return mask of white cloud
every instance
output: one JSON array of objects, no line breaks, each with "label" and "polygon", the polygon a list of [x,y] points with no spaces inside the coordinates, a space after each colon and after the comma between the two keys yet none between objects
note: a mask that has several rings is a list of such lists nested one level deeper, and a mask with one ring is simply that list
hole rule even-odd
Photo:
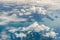
[{"label": "white cloud", "polygon": [[11,21],[26,21],[26,19],[24,18],[18,18],[20,19],[16,18],[6,17],[1,17],[0,19],[2,19],[2,22],[1,20],[0,25],[2,25],[6,24]]},{"label": "white cloud", "polygon": [[7,28],[9,32],[12,32],[13,33],[17,31],[17,29],[13,27],[8,27],[10,28]]},{"label": "white cloud", "polygon": [[24,12],[22,13],[27,12],[23,9],[21,9],[21,12]]},{"label": "white cloud", "polygon": [[[60,0],[2,0],[3,1],[11,2],[9,1],[14,2],[18,4],[22,4],[21,3],[33,5],[42,6],[46,5],[49,6],[50,9],[60,9]],[[1,0],[0,0],[0,1],[1,1]]]},{"label": "white cloud", "polygon": [[16,37],[22,37],[20,38],[26,37],[26,34],[22,33],[16,34],[18,33],[15,33]]},{"label": "white cloud", "polygon": [[[12,27],[14,28],[9,28],[9,30],[8,31],[13,33],[17,36],[15,37],[22,37],[20,38],[25,37],[26,37],[26,34],[28,34],[32,32],[32,31],[40,33],[42,31],[46,31],[46,32],[41,34],[45,37],[47,37],[56,38],[57,34],[56,32],[55,32],[50,28],[44,25],[38,25],[37,21],[36,23],[35,21],[34,23],[27,27],[20,27],[16,28]],[[19,31],[21,33],[16,33],[16,31]],[[25,33],[23,32],[28,31]]]},{"label": "white cloud", "polygon": [[45,15],[47,11],[46,9],[45,11],[45,9],[41,7],[40,9],[39,7],[39,12],[40,14],[44,14]]},{"label": "white cloud", "polygon": [[0,15],[0,19],[3,21],[0,21],[0,25],[2,25],[6,24],[11,21],[26,21],[28,19],[24,18],[18,18],[17,15],[12,12],[13,14],[10,16],[6,16],[10,13],[8,12],[2,12],[4,13]]},{"label": "white cloud", "polygon": [[1,38],[0,39],[3,40],[9,40],[10,38],[10,37],[7,33],[3,31],[4,32],[1,32],[0,36]]},{"label": "white cloud", "polygon": [[56,38],[56,33],[52,31],[47,33],[43,36],[54,38]]},{"label": "white cloud", "polygon": [[[47,14],[45,13],[46,11],[44,8],[40,7],[30,6],[28,10],[24,9],[20,9],[22,10],[20,11],[17,9],[13,9],[12,11],[6,12],[5,11],[3,12],[2,13],[0,17],[1,20],[2,18],[3,22],[2,20],[0,24],[6,24],[11,21],[26,21],[28,19],[24,18],[18,18],[17,13],[19,16],[28,15],[32,14],[32,10],[33,12],[37,11],[41,14]],[[12,15],[10,16],[6,16],[10,14],[10,13],[12,13]]]},{"label": "white cloud", "polygon": [[[22,31],[28,31],[28,33],[32,32],[33,31],[38,32],[42,31],[46,31],[46,32],[45,36],[43,33],[43,36],[48,37],[55,38],[57,34],[58,33],[56,33],[50,28],[44,25],[38,25],[37,21],[36,23],[35,21],[33,24],[28,27],[24,28],[23,26]],[[51,32],[48,32],[49,31]]]},{"label": "white cloud", "polygon": [[23,13],[19,13],[19,16],[23,16],[24,14]]},{"label": "white cloud", "polygon": [[31,13],[32,12],[28,12],[24,13],[24,15],[30,15]]},{"label": "white cloud", "polygon": [[[60,1],[59,0],[56,1],[56,0],[2,0],[2,1],[5,1],[5,2],[16,2],[17,3],[17,5],[20,5],[21,3],[26,4],[26,3],[30,5],[28,5],[29,6],[29,10],[26,11],[25,9],[21,9],[21,11],[19,11],[20,10],[14,9],[11,11],[10,12],[14,13],[11,16],[7,16],[9,14],[9,12],[3,12],[3,14],[0,16],[0,19],[4,20],[0,22],[0,24],[5,24],[11,21],[26,21],[27,19],[26,18],[18,18],[16,14],[19,14],[20,16],[23,16],[23,15],[30,15],[32,11],[35,12],[38,11],[41,14],[45,15],[47,11],[48,12],[48,10],[57,10],[57,9],[60,9],[60,6],[59,6],[60,5]],[[35,32],[40,32],[40,31],[51,31],[51,32],[48,32],[44,36],[46,36],[46,37],[52,37],[52,38],[55,38],[56,37],[56,33],[50,30],[50,28],[42,24],[42,25],[39,25],[37,22],[35,22],[29,26],[28,27],[22,27],[22,29],[19,29],[19,28],[9,28],[9,32],[11,32],[14,33],[17,37],[26,37],[26,34],[23,33],[20,33],[20,34],[14,33],[14,32],[16,32],[16,31],[28,31],[28,33],[32,32],[32,31],[35,31]],[[45,5],[48,6],[48,10],[44,9],[43,6],[45,6]],[[4,37],[6,37],[4,36]],[[1,0],[0,0],[1,1]],[[59,3],[58,2],[59,2]],[[27,6],[27,5],[26,5]],[[24,6],[25,7],[25,6]]]},{"label": "white cloud", "polygon": [[[22,5],[19,3],[22,2],[23,4],[25,4],[25,1],[28,4],[28,6],[29,7],[28,10],[27,9],[21,9],[21,11],[17,10],[16,8],[14,9],[12,11],[10,11],[11,12],[14,14],[12,16],[9,17],[9,16],[5,16],[9,14],[9,12],[3,12],[3,14],[0,16],[1,19],[3,19],[3,21],[0,24],[6,24],[7,22],[9,22],[9,21],[26,21],[27,19],[26,18],[17,18],[17,15],[16,14],[19,14],[20,16],[23,16],[23,15],[30,15],[32,11],[35,12],[37,11],[39,12],[39,14],[43,14],[44,15],[50,12],[52,12],[50,10],[57,10],[57,9],[60,9],[59,3],[60,4],[59,2],[60,2],[59,0],[57,1],[56,0],[32,0],[30,1],[30,0],[16,0],[17,2],[15,4],[17,3],[17,5]],[[15,1],[15,0],[2,0],[2,1],[7,1],[7,2],[12,1],[12,2]],[[43,6],[48,6],[48,9],[47,10],[45,8],[43,8]],[[21,7],[27,8],[27,5]],[[8,3],[5,3],[9,5]],[[1,0],[0,0],[1,1]],[[6,5],[5,5],[6,6]],[[17,20],[16,20],[17,19]]]},{"label": "white cloud", "polygon": [[36,23],[35,21],[34,23],[30,25],[31,26],[24,28],[23,26],[22,31],[33,30],[37,32],[39,32],[43,30],[49,31],[50,28],[44,25],[38,25],[37,21]]}]

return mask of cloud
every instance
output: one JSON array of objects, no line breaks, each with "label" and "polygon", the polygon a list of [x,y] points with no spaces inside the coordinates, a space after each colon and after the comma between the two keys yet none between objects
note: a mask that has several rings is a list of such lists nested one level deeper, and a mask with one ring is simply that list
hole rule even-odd
[{"label": "cloud", "polygon": [[[1,24],[6,24],[11,21],[26,21],[28,20],[25,18],[21,18],[25,15],[26,16],[33,14],[32,13],[32,12],[36,12],[36,11],[40,14],[46,15],[44,14],[46,14],[46,10],[42,7],[30,6],[29,5],[27,9],[27,4],[25,8],[25,6],[22,6],[23,8],[19,10],[19,9],[16,8],[18,7],[17,5],[15,9],[14,7],[11,11],[5,11],[1,10],[3,11],[1,15],[0,16],[1,21],[2,20],[0,24],[3,25]],[[8,4],[8,7],[12,6]],[[22,16],[22,17],[18,17],[18,16]],[[4,6],[6,6],[5,4]],[[18,20],[16,20],[16,19],[17,19]]]},{"label": "cloud", "polygon": [[[30,4],[30,5],[43,6],[46,5],[49,6],[49,9],[60,9],[60,6],[59,5],[60,5],[60,0],[2,0],[4,2],[5,1],[5,2],[10,2],[11,1],[11,2],[14,2],[18,4]],[[1,1],[1,0],[0,0]]]},{"label": "cloud", "polygon": [[[23,4],[28,4],[29,8],[30,6],[32,10],[33,11],[39,10],[41,12],[39,13],[46,14],[46,12],[53,10],[59,10],[60,8],[59,4],[60,6],[60,1],[58,0],[29,0],[31,1],[27,0],[23,0],[25,1],[22,0],[22,4],[23,6]],[[45,6],[49,7],[47,9],[46,11],[46,9],[42,10],[40,9],[43,8]],[[17,0],[19,2],[16,2],[17,5],[22,5],[20,3],[21,1]],[[26,5],[26,6],[27,6],[28,5]],[[24,7],[25,7],[25,6],[24,5]],[[31,6],[32,6],[33,7],[31,7]]]},{"label": "cloud", "polygon": [[1,34],[0,37],[1,37],[0,40],[10,40],[10,36],[5,32],[4,31],[0,33]]},{"label": "cloud", "polygon": [[[13,29],[15,28],[11,29],[11,28],[7,31],[14,33],[17,37],[26,37],[28,35],[26,34],[32,33],[33,30],[33,32],[42,33],[42,36],[46,37],[50,38],[49,37],[53,38],[57,37],[57,33],[55,32],[50,28],[44,25],[38,25],[37,21],[36,23],[35,21],[34,23],[27,27],[24,27],[20,28],[22,27],[17,28]],[[15,32],[17,31],[21,32],[19,33]],[[43,31],[44,33],[40,32]],[[10,31],[10,30],[11,30],[12,31]],[[45,31],[46,32],[44,32],[44,31]],[[24,33],[25,32],[27,33]],[[20,35],[20,33],[21,33],[21,34]]]},{"label": "cloud", "polygon": [[[16,5],[18,5],[18,6],[17,6],[10,11],[8,11],[6,12],[2,10],[3,11],[2,14],[0,15],[0,18],[2,21],[0,21],[0,25],[4,25],[4,24],[7,24],[8,22],[10,22],[10,21],[27,21],[27,19],[26,18],[21,18],[21,17],[19,19],[18,14],[19,16],[24,16],[24,15],[26,16],[32,14],[32,12],[38,12],[38,13],[43,15],[47,14],[48,12],[51,12],[51,10],[57,10],[60,9],[60,6],[59,5],[60,3],[59,3],[60,1],[58,0],[57,2],[56,0],[2,0],[2,2],[8,2],[5,4],[4,7],[7,7],[6,4],[8,4],[8,7],[10,7],[10,5],[8,3],[10,2],[13,2],[14,3],[15,2]],[[41,33],[41,31],[45,32],[45,33],[42,33],[44,37],[48,37],[48,38],[51,37],[51,38],[55,38],[57,35],[56,35],[56,32],[53,31],[50,27],[46,26],[43,24],[42,25],[39,25],[37,22],[35,22],[32,24],[30,26],[24,27],[21,28],[20,26],[19,28],[10,27],[6,29],[7,30],[10,32],[14,33],[16,35],[16,37],[27,37],[27,34],[31,33],[33,30],[35,32]],[[23,8],[19,10],[17,8],[20,7],[19,5],[23,5],[23,6],[22,6]],[[47,9],[45,9],[44,7],[47,6]],[[16,31],[19,31],[20,32],[19,34]],[[23,5],[23,4],[26,4],[26,5]],[[8,16],[9,14],[10,16]],[[24,32],[26,32],[26,34]],[[4,35],[3,37],[5,37]],[[32,17],[32,16],[29,16]],[[27,6],[29,6],[27,7]],[[0,0],[1,1],[1,0]],[[27,5],[28,4],[28,5]],[[26,31],[27,31],[27,32]],[[46,32],[45,32],[46,31]]]},{"label": "cloud", "polygon": [[56,37],[56,33],[52,31],[47,33],[43,36],[48,37],[55,38]]},{"label": "cloud", "polygon": [[22,33],[17,34],[16,32],[15,34],[17,38],[19,37],[24,38],[22,37],[26,37],[26,34]]},{"label": "cloud", "polygon": [[23,26],[22,31],[33,30],[37,32],[39,32],[43,30],[49,31],[50,29],[50,28],[44,25],[38,25],[37,21],[36,23],[35,21],[34,23],[30,25],[31,26],[24,28]]},{"label": "cloud", "polygon": [[5,29],[8,29],[8,31],[13,33],[17,31],[17,29],[13,27],[8,27]]},{"label": "cloud", "polygon": [[[9,12],[4,12],[0,15],[0,18],[2,21],[0,21],[0,23],[1,25],[7,24],[8,22],[10,22],[10,21],[26,21],[27,19],[26,18],[18,18],[17,15],[15,14],[16,12],[14,11],[14,12],[12,11],[12,15],[11,16],[8,16],[10,13]],[[15,12],[15,13],[14,13]]]}]

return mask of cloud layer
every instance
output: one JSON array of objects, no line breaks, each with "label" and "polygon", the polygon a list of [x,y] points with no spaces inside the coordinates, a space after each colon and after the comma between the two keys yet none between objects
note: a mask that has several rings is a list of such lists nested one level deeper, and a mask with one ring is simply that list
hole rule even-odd
[{"label": "cloud layer", "polygon": [[[13,28],[8,28],[8,31],[14,33],[16,35],[16,37],[27,37],[27,34],[31,35],[29,33],[33,33],[33,32],[41,33],[43,37],[44,36],[44,37],[48,37],[48,38],[51,37],[51,38],[56,38],[57,37],[57,33],[56,33],[51,29],[50,28],[44,25],[38,25],[38,23],[37,22],[35,22],[29,26],[27,27],[23,27],[21,28],[20,26],[19,28],[15,28],[13,27]],[[20,33],[17,33],[18,30]],[[43,32],[40,31],[43,31]],[[26,32],[26,33],[25,33]],[[44,32],[44,33],[43,33]]]},{"label": "cloud layer", "polygon": [[[59,6],[60,5],[60,0],[2,0],[4,2],[5,1],[5,2],[10,2],[11,1],[11,2],[16,2],[17,4],[23,3],[26,4],[26,3],[31,5],[37,5],[38,6],[37,4],[39,4],[39,6],[48,5],[52,9],[53,8],[53,9],[60,9],[60,6]],[[1,1],[1,0],[0,0]]]},{"label": "cloud layer", "polygon": [[[14,22],[20,22],[23,21],[24,22],[24,21],[27,22],[27,21],[30,22],[32,20],[32,21],[37,21],[37,19],[39,19],[40,18],[40,20],[38,20],[38,22],[48,14],[48,13],[54,13],[52,11],[60,10],[60,6],[59,5],[60,5],[60,1],[59,0],[56,1],[56,0],[3,0],[2,1],[0,0],[0,2],[2,2],[2,6],[0,10],[1,12],[0,12],[0,18],[1,20],[0,20],[0,25],[5,25],[5,24],[8,24],[9,22],[14,21]],[[43,25],[40,25],[37,22],[35,22],[29,26],[26,27],[19,27],[20,28],[10,27],[10,26],[9,27],[6,27],[6,30],[8,30],[8,32],[14,33],[14,35],[16,35],[16,37],[20,37],[23,38],[24,37],[26,38],[28,33],[30,35],[31,32],[31,35],[33,34],[33,32],[36,32],[39,33],[40,36],[40,33],[43,35],[41,37],[43,36],[45,38],[46,37],[46,38],[49,38],[50,37],[50,38],[56,38],[57,37],[56,33],[50,28],[46,26],[44,24]],[[9,35],[7,37],[6,34],[2,33],[2,37],[5,37],[6,36],[6,39],[5,40],[8,38]],[[51,18],[48,16],[47,18]],[[17,33],[17,31],[19,32]],[[37,15],[38,14],[38,15]],[[36,15],[37,15],[37,16]],[[3,38],[2,38],[3,39]]]}]

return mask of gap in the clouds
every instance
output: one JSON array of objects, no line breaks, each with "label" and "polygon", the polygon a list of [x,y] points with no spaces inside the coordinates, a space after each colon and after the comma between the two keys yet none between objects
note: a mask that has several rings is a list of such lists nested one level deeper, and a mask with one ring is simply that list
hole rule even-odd
[{"label": "gap in the clouds", "polygon": [[1,25],[0,26],[0,32],[1,32],[6,29],[4,28],[7,26]]}]

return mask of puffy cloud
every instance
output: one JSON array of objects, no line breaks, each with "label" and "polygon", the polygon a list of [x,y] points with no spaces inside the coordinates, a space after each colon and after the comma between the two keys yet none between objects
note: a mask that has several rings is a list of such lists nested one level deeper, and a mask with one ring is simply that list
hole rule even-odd
[{"label": "puffy cloud", "polygon": [[[22,6],[23,7],[23,9],[20,10],[20,11],[16,9],[13,9],[12,11],[6,12],[4,10],[3,14],[0,15],[0,19],[2,19],[2,21],[0,22],[0,24],[6,24],[7,22],[10,22],[10,21],[26,21],[27,19],[26,18],[18,18],[17,14],[20,16],[26,15],[26,16],[32,14],[32,12],[36,12],[37,11],[39,14],[42,14],[45,15],[46,14],[46,12],[49,12],[50,10],[54,9],[55,11],[56,9],[60,9],[60,6],[59,6],[60,3],[58,3],[58,1],[57,2],[55,0],[20,0],[20,1],[19,0],[2,0],[2,1],[4,1],[4,2],[15,2],[15,4],[17,4],[17,5],[23,5],[23,4],[26,4],[26,5]],[[25,33],[20,33],[20,34],[15,33],[17,31],[21,32],[22,30],[23,32],[27,31],[27,34],[29,34],[31,32],[34,31],[34,32],[37,32],[40,33],[41,31],[46,31],[46,33],[45,33],[46,35],[42,35],[46,37],[49,37],[49,36],[53,38],[55,38],[56,37],[56,33],[53,31],[49,30],[52,29],[44,25],[39,25],[37,22],[35,22],[29,26],[27,27],[23,27],[19,29],[19,28],[16,29],[16,28],[9,28],[8,31],[14,33],[17,37],[26,37],[26,34]],[[44,6],[48,6],[48,9],[45,9]],[[8,14],[12,13],[12,15],[11,16],[8,16]],[[24,8],[27,8],[27,6],[29,6],[28,10],[27,9],[24,9]],[[7,4],[9,5],[8,3]],[[0,0],[1,1],[1,0]],[[28,4],[28,5],[27,4]],[[6,6],[6,5],[5,5]],[[20,6],[19,6],[20,7]],[[25,7],[26,6],[26,7]],[[31,17],[31,16],[30,16]],[[49,31],[50,31],[50,32]],[[43,34],[43,33],[42,34]]]},{"label": "puffy cloud", "polygon": [[2,19],[2,22],[1,20],[0,25],[2,25],[6,24],[11,21],[26,21],[26,19],[24,18],[18,18],[20,19],[16,18],[8,17],[2,17],[2,15],[0,19]]},{"label": "puffy cloud", "polygon": [[34,11],[32,12],[36,12],[36,11],[40,14],[41,14],[45,15],[47,11],[47,10],[42,7],[37,6],[39,7],[33,6],[32,6],[30,10]]},{"label": "puffy cloud", "polygon": [[[31,15],[33,13],[31,12],[36,12],[36,11],[40,14],[46,15],[44,14],[46,14],[46,10],[43,8],[41,7],[31,6],[30,5],[28,9],[25,9],[22,5],[23,9],[20,9],[20,11],[17,9],[16,8],[11,11],[8,11],[6,12],[2,10],[3,11],[1,15],[0,16],[1,21],[2,20],[0,24],[6,24],[11,21],[26,21],[27,19],[26,18],[22,18],[25,14],[27,17],[27,15]],[[21,17],[17,18],[19,17],[17,16],[23,16]],[[30,17],[31,17],[32,16],[30,16]]]},{"label": "puffy cloud", "polygon": [[[22,3],[27,4],[39,6],[43,6],[45,5],[49,6],[49,9],[55,9],[53,10],[57,9],[60,9],[60,5],[59,7],[60,3],[60,0],[2,0],[3,1],[7,2],[5,1],[10,2],[8,1],[14,2],[18,4],[24,4]],[[0,0],[0,1],[1,1],[1,0]]]},{"label": "puffy cloud", "polygon": [[[3,21],[0,24],[6,24],[7,22],[9,22],[9,21],[26,21],[27,19],[26,18],[18,18],[18,14],[19,16],[28,15],[32,14],[32,12],[36,12],[37,10],[38,14],[43,14],[44,15],[50,12],[51,13],[51,10],[53,10],[53,9],[55,10],[57,8],[59,9],[58,7],[60,6],[58,4],[60,4],[60,3],[58,3],[58,1],[56,2],[56,0],[55,1],[54,0],[31,0],[30,2],[29,0],[21,0],[19,1],[19,0],[16,0],[17,2],[15,3],[14,5],[16,4],[16,5],[18,5],[18,6],[17,6],[10,11],[8,12],[3,12],[2,15],[0,16],[1,19],[3,19]],[[21,6],[19,6],[19,5],[23,5],[23,6],[22,6],[23,8],[19,10],[17,9],[17,7],[21,7]],[[9,4],[8,3],[4,4],[4,7],[7,6],[7,4],[8,4],[8,7],[10,7],[11,5]],[[23,4],[25,4],[24,2],[26,1],[27,2],[26,5],[23,5]],[[47,6],[48,8],[46,9],[44,8],[44,6]],[[2,0],[2,1],[9,1],[9,0]],[[19,3],[22,1],[22,4]],[[11,16],[7,16],[7,15],[11,15]],[[10,0],[11,2],[12,0]],[[58,7],[55,6],[58,6]],[[28,6],[27,5],[28,4]],[[14,0],[13,0],[14,1]],[[12,3],[13,4],[13,3]],[[17,4],[16,3],[17,3]],[[56,7],[56,8],[55,8]],[[30,17],[31,17],[31,16]],[[16,20],[17,19],[17,20]]]},{"label": "puffy cloud", "polygon": [[[22,2],[29,3],[29,2],[34,4],[45,5],[50,5],[51,6],[52,5],[54,9],[54,5],[55,6],[57,6],[55,8],[59,8],[60,10],[60,5],[59,7],[60,3],[60,0],[30,0],[32,1],[27,0],[23,0]],[[18,1],[19,1],[20,0],[18,0]]]},{"label": "puffy cloud", "polygon": [[17,31],[17,29],[13,27],[10,28],[10,27],[5,28],[9,30],[8,31],[13,33]]},{"label": "puffy cloud", "polygon": [[[36,23],[35,21],[34,23],[27,27],[24,27],[20,28],[22,27],[17,28],[13,29],[15,28],[11,29],[9,29],[9,32],[11,32],[15,34],[17,38],[18,37],[26,37],[27,35],[28,34],[33,32],[31,31],[35,32],[42,33],[42,36],[47,37],[55,38],[57,35],[57,33],[55,32],[50,28],[44,25],[38,25],[37,21]],[[17,31],[21,32],[19,33],[15,32]],[[40,32],[43,31],[44,33]],[[44,32],[44,31],[45,31],[46,32]],[[27,33],[24,33],[25,32]],[[21,33],[21,34],[20,35],[20,33]]]},{"label": "puffy cloud", "polygon": [[0,19],[3,21],[0,21],[1,26],[2,25],[6,24],[11,21],[26,21],[28,19],[24,18],[18,18],[17,15],[12,12],[12,15],[10,16],[6,16],[10,13],[8,12],[2,12],[4,13],[0,15]]},{"label": "puffy cloud", "polygon": [[1,34],[0,37],[1,37],[0,40],[9,40],[10,38],[10,37],[7,33],[3,31],[3,32],[0,33]]},{"label": "puffy cloud", "polygon": [[34,23],[30,25],[31,26],[24,28],[23,26],[22,31],[33,30],[37,32],[39,32],[43,30],[49,31],[50,28],[44,25],[38,25],[37,21],[36,23],[35,21]]},{"label": "puffy cloud", "polygon": [[52,31],[47,33],[43,36],[55,38],[56,37],[56,33]]},{"label": "puffy cloud", "polygon": [[20,38],[26,37],[26,34],[22,33],[16,34],[18,33],[15,33],[16,37],[22,37]]}]

